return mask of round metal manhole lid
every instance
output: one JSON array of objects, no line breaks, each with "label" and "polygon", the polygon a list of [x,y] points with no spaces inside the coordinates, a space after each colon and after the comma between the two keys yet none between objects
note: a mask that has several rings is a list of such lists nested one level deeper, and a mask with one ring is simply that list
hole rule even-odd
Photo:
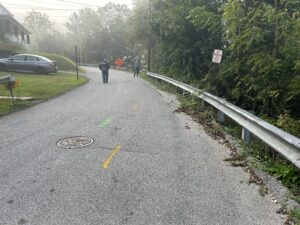
[{"label": "round metal manhole lid", "polygon": [[71,137],[65,138],[57,142],[57,145],[62,148],[67,149],[75,149],[85,147],[90,145],[95,141],[91,138],[82,136],[77,136],[75,137]]}]

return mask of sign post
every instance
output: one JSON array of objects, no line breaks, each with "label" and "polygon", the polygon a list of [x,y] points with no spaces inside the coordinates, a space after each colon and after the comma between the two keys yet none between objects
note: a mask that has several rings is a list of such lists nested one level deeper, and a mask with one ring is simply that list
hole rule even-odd
[{"label": "sign post", "polygon": [[215,63],[219,63],[217,64],[221,63],[223,52],[222,50],[216,49],[215,48],[213,55],[212,62]]},{"label": "sign post", "polygon": [[77,52],[77,46],[75,46],[75,57],[76,63],[76,67],[77,81],[79,79],[78,76],[78,52],[77,54],[78,50]]},{"label": "sign post", "polygon": [[12,83],[10,82],[7,84],[9,85],[9,89],[11,94],[12,100],[13,105],[15,105],[14,97],[12,87]]}]

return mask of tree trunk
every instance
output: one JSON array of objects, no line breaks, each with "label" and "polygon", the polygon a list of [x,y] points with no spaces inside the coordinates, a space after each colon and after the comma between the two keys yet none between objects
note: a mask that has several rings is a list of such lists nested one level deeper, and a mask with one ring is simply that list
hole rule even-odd
[{"label": "tree trunk", "polygon": [[278,19],[277,15],[278,7],[279,0],[274,0],[274,4],[276,19],[275,28],[274,35],[273,44],[272,57],[275,58],[276,58],[278,50],[278,42],[279,28]]}]

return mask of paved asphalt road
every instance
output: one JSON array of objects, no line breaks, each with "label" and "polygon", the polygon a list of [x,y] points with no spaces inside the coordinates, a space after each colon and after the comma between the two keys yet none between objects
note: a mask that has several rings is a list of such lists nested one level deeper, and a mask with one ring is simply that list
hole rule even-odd
[{"label": "paved asphalt road", "polygon": [[[87,75],[90,79],[89,83],[75,90],[49,101],[19,112],[0,118],[0,225],[28,224],[33,225],[206,225],[278,225],[282,223],[282,219],[275,213],[277,206],[270,202],[270,196],[264,197],[259,195],[257,186],[247,184],[249,175],[240,168],[233,168],[223,161],[228,153],[227,149],[210,138],[186,116],[173,111],[170,101],[147,83],[139,78],[135,80],[130,73],[111,70],[108,84],[103,84],[100,80],[99,71],[95,68],[87,68]],[[74,136],[87,136],[96,140],[93,144],[85,148],[69,150],[58,147],[57,142],[64,138]],[[107,169],[102,168],[105,161],[110,163]],[[120,152],[114,148],[121,144]],[[185,129],[187,124],[192,129]]]}]

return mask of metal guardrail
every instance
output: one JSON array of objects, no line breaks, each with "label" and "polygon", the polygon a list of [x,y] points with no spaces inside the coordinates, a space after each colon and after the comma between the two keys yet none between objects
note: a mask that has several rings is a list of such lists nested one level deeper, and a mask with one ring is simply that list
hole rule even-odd
[{"label": "metal guardrail", "polygon": [[165,76],[149,72],[146,72],[148,76],[156,78],[162,80],[182,89],[200,98],[214,107],[229,117],[240,125],[245,129],[249,131],[264,142],[274,149],[297,167],[300,168],[300,139],[284,131],[254,115],[228,102],[223,99],[206,92],[204,92],[196,88]]}]

